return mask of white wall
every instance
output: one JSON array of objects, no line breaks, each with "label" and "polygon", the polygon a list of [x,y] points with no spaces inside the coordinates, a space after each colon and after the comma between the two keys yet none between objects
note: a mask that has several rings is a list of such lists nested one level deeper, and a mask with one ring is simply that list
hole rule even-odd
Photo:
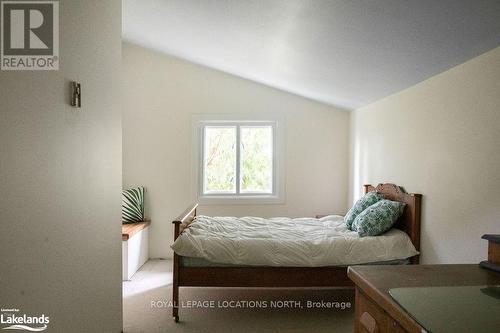
[{"label": "white wall", "polygon": [[169,246],[173,240],[171,221],[196,199],[191,195],[191,118],[193,114],[244,113],[275,114],[286,118],[286,203],[277,205],[250,205],[204,206],[200,208],[200,213],[209,215],[312,216],[317,213],[337,212],[343,214],[347,210],[348,170],[349,113],[341,110],[214,70],[125,43],[123,47],[124,108],[123,123],[123,182],[125,187],[140,185],[146,186],[146,214],[152,217],[150,256],[155,257],[168,257],[172,255]]},{"label": "white wall", "polygon": [[[60,70],[45,72],[0,72],[0,205],[1,209],[0,248],[0,306],[4,308],[19,307],[21,314],[38,315],[44,314],[50,317],[49,332],[122,332],[121,302],[121,195],[121,110],[119,106],[119,84],[121,49],[121,0],[97,0],[73,1],[61,0],[60,5]],[[80,80],[83,91],[83,107],[77,110],[69,106],[69,80]]]},{"label": "white wall", "polygon": [[486,233],[500,233],[500,144],[500,47],[403,91],[356,111],[352,116],[352,152],[353,160],[352,189],[353,197],[358,198],[361,184],[365,183],[392,182],[403,185],[410,191],[423,194],[422,259],[423,263],[476,263],[487,258],[487,243],[479,238]]}]

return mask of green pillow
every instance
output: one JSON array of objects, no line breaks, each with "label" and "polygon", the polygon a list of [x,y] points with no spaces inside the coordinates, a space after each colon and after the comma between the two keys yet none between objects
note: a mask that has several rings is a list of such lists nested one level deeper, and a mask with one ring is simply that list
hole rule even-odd
[{"label": "green pillow", "polygon": [[144,221],[144,187],[135,188],[122,191],[122,223],[127,223],[140,222]]},{"label": "green pillow", "polygon": [[403,212],[406,203],[396,201],[392,201],[384,199],[369,207],[356,217],[356,218],[352,225],[353,229],[357,231],[360,237],[379,235],[389,230],[396,222]]},{"label": "green pillow", "polygon": [[359,199],[348,212],[345,216],[344,220],[349,230],[353,230],[352,225],[357,216],[363,212],[367,208],[379,201],[384,199],[383,195],[374,191],[368,193]]}]

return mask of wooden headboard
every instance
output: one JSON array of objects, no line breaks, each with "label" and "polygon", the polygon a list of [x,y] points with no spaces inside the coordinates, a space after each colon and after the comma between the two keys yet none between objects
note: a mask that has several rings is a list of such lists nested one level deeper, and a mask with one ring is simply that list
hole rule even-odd
[{"label": "wooden headboard", "polygon": [[[422,195],[420,194],[406,193],[404,189],[394,184],[380,184],[375,187],[369,184],[363,186],[365,194],[372,191],[376,191],[384,195],[388,199],[394,201],[398,201],[406,203],[406,204],[403,214],[395,225],[395,227],[406,232],[409,236],[416,249],[420,252],[420,233],[421,211],[421,201]],[[419,260],[419,256],[416,256],[410,259],[412,264],[418,264]]]}]

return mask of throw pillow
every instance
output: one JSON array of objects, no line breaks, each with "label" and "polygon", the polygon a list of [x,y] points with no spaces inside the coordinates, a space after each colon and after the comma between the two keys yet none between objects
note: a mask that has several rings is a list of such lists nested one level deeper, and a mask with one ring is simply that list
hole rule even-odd
[{"label": "throw pillow", "polygon": [[142,222],[144,219],[144,187],[135,188],[122,191],[122,222],[125,223]]},{"label": "throw pillow", "polygon": [[405,203],[401,202],[388,200],[384,199],[369,207],[360,214],[358,215],[353,223],[353,227],[358,233],[360,237],[371,236],[376,236],[384,233],[389,230],[393,226],[404,211]]},{"label": "throw pillow", "polygon": [[363,212],[367,208],[379,201],[384,199],[383,195],[374,191],[369,192],[358,200],[348,212],[345,216],[344,220],[349,230],[353,230],[352,225],[357,216]]}]

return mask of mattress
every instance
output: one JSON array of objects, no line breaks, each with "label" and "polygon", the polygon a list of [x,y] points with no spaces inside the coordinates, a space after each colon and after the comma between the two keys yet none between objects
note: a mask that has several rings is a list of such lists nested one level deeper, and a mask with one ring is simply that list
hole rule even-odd
[{"label": "mattress", "polygon": [[[182,267],[252,267],[248,265],[240,265],[228,264],[213,262],[207,260],[202,258],[189,257],[185,257],[181,256],[180,259],[180,263]],[[405,265],[410,264],[410,259],[397,259],[395,260],[383,261],[367,263],[359,264],[357,265]],[[347,265],[336,266],[339,267],[346,267]]]},{"label": "mattress", "polygon": [[217,265],[299,267],[339,266],[384,262],[405,259],[418,254],[407,234],[397,229],[392,229],[382,235],[376,236],[361,237],[355,232],[348,230],[342,216],[330,215],[319,219],[309,218],[290,218],[280,217],[267,219],[256,217],[218,217],[198,216],[191,224],[177,239],[171,247],[180,256],[202,259],[209,263],[217,263]]}]

